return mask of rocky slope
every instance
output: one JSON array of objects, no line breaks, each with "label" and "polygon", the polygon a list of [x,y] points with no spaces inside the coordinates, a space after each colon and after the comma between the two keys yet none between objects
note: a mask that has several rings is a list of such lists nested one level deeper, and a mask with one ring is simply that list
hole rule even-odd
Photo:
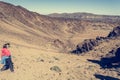
[{"label": "rocky slope", "polygon": [[[16,38],[16,39],[20,39],[20,40],[28,43],[28,44],[32,43],[33,45],[37,45],[39,46],[44,45],[44,47],[48,47],[48,45],[52,45],[52,42],[54,45],[54,41],[57,39],[61,39],[60,42],[63,38],[63,42],[64,41],[70,36],[73,34],[78,33],[82,33],[80,32],[84,31],[84,27],[82,26],[81,25],[81,21],[70,19],[69,20],[65,19],[56,19],[41,15],[37,13],[33,12],[31,12],[20,6],[15,6],[11,4],[2,2],[0,2],[0,21],[1,25],[0,26],[1,30],[0,32],[4,35],[9,35]],[[10,39],[9,41],[11,41]],[[9,28],[10,27],[12,28]]]},{"label": "rocky slope", "polygon": [[91,50],[95,49],[93,48],[95,47],[102,43],[106,41],[108,41],[114,38],[120,37],[120,26],[118,26],[114,28],[108,35],[109,36],[103,37],[98,37],[95,39],[91,39],[85,40],[81,43],[80,43],[76,46],[76,50],[73,50],[72,53],[78,54],[88,52]]}]

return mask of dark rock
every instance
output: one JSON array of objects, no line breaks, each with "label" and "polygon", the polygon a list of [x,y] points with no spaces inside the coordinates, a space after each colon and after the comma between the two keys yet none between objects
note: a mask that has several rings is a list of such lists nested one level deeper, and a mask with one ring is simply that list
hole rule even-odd
[{"label": "dark rock", "polygon": [[61,70],[58,66],[54,66],[50,68],[50,70],[58,72],[61,72]]},{"label": "dark rock", "polygon": [[99,45],[99,41],[94,39],[86,39],[88,40],[83,40],[85,41],[81,43],[76,46],[76,50],[72,51],[72,53],[78,53],[79,54],[80,53],[87,52],[93,49],[94,47]]},{"label": "dark rock", "polygon": [[106,37],[102,37],[98,36],[97,35],[96,40],[102,40],[106,39]]},{"label": "dark rock", "polygon": [[120,26],[115,27],[109,34],[108,37],[112,38],[110,37],[116,37],[120,36]]},{"label": "dark rock", "polygon": [[44,62],[44,59],[42,59],[39,57],[38,59],[37,57],[37,62]]},{"label": "dark rock", "polygon": [[116,51],[115,53],[116,57],[120,58],[120,46]]},{"label": "dark rock", "polygon": [[56,60],[58,60],[60,59],[56,57],[52,57]]}]

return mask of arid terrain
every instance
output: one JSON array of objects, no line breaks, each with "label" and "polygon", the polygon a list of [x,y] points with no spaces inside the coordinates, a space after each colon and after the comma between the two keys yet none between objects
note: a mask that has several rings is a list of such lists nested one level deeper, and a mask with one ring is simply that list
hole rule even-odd
[{"label": "arid terrain", "polygon": [[[10,49],[12,56],[12,57],[14,64],[15,72],[13,73],[8,70],[6,71],[0,72],[0,79],[3,80],[119,80],[120,78],[120,71],[119,67],[103,68],[102,67],[98,62],[100,62],[101,58],[106,57],[106,55],[110,53],[110,51],[114,50],[116,51],[120,46],[120,28],[115,28],[120,25],[120,17],[118,16],[110,16],[96,15],[92,14],[92,16],[84,13],[87,17],[87,18],[83,16],[82,18],[67,17],[63,16],[58,17],[53,15],[52,16],[48,15],[42,15],[35,12],[32,12],[20,6],[16,6],[11,4],[0,1],[0,45],[2,49],[3,44],[8,42],[12,44]],[[94,39],[95,44],[89,45],[89,42],[88,42],[84,40]],[[86,49],[88,50],[83,50],[83,46],[85,43]],[[74,50],[78,51],[76,52],[70,53]],[[99,41],[98,37],[102,37]],[[0,64],[0,68],[4,65]],[[76,48],[77,44],[78,46],[77,50]],[[117,64],[119,63],[115,63],[113,64]],[[79,51],[82,50],[81,52]]]}]

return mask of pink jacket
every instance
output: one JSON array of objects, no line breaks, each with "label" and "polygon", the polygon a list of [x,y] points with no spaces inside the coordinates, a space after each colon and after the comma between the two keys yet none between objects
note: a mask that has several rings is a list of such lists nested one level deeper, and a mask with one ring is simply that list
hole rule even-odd
[{"label": "pink jacket", "polygon": [[6,48],[4,48],[0,51],[2,51],[1,57],[4,56],[10,56],[11,55],[10,51]]}]

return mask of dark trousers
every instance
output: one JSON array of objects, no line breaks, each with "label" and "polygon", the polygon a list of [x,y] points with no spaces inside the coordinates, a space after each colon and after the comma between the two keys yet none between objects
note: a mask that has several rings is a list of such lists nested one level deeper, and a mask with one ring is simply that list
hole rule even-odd
[{"label": "dark trousers", "polygon": [[10,56],[9,58],[5,60],[6,62],[6,63],[1,69],[1,71],[8,70],[9,68],[12,73],[14,70],[13,62],[12,61]]}]

